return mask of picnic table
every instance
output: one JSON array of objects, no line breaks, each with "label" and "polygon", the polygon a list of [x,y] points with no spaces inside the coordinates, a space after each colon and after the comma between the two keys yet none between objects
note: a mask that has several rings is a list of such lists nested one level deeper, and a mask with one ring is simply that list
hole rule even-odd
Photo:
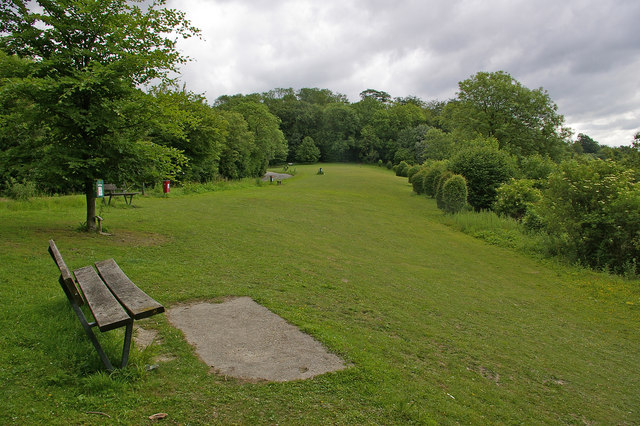
[{"label": "picnic table", "polygon": [[[123,188],[119,188],[114,184],[104,184],[103,188],[104,190],[104,194],[103,203],[110,205],[112,197],[117,196],[123,196],[126,204],[131,206],[133,196],[141,193],[139,192],[134,192],[128,191]],[[108,204],[105,200],[108,195]]]}]

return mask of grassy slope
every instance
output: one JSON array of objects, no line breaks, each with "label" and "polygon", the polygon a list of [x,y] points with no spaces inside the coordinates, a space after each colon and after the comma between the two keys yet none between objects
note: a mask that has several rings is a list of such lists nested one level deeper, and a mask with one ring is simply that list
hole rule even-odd
[{"label": "grassy slope", "polygon": [[[640,350],[638,285],[593,273],[546,265],[450,230],[439,222],[433,201],[413,195],[406,181],[378,168],[347,165],[324,165],[325,176],[314,175],[316,167],[298,167],[298,176],[282,184],[180,197],[135,199],[136,208],[112,207],[102,213],[114,237],[97,237],[74,232],[83,214],[82,198],[65,198],[18,211],[0,205],[0,365],[1,399],[0,423],[55,423],[102,422],[105,417],[85,412],[100,411],[123,423],[144,423],[147,415],[162,411],[179,423],[366,423],[451,422],[640,423]],[[280,384],[244,383],[210,374],[164,317],[145,323],[160,330],[162,344],[149,351],[133,353],[131,366],[110,376],[101,372],[96,357],[56,282],[56,269],[46,252],[47,239],[54,238],[72,269],[113,256],[133,280],[168,307],[183,301],[246,294],[305,330],[353,364],[350,369],[302,382]],[[147,373],[143,368],[158,354],[176,358]],[[118,357],[119,336],[111,331],[105,339],[112,357]]]}]

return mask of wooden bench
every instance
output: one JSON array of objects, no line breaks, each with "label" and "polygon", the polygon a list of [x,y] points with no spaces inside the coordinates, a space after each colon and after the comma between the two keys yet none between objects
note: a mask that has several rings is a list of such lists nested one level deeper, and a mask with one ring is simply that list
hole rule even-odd
[{"label": "wooden bench", "polygon": [[108,204],[110,205],[113,196],[123,196],[126,204],[131,206],[133,196],[141,193],[139,192],[131,192],[124,190],[126,189],[119,188],[114,184],[103,184],[104,194],[103,203],[106,204],[105,198],[108,196]]},{"label": "wooden bench", "polygon": [[[121,362],[121,367],[125,367],[128,360],[132,335],[133,321],[164,312],[164,307],[141,290],[127,277],[113,259],[103,261],[95,263],[95,268],[88,266],[75,270],[73,274],[75,281],[65,263],[54,241],[50,239],[48,251],[59,269],[60,273],[59,282],[63,289],[90,340],[96,349],[107,370],[113,370],[113,366],[106,355],[92,330],[96,325],[100,331],[104,332],[126,326]],[[95,321],[89,322],[80,307],[85,304],[88,306]]]}]

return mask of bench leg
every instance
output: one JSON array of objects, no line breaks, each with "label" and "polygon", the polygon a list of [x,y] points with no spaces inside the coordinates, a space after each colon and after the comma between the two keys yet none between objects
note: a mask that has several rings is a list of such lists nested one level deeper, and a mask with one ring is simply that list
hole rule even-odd
[{"label": "bench leg", "polygon": [[91,325],[87,321],[85,316],[80,307],[73,301],[72,306],[82,325],[85,332],[94,346],[107,370],[111,371],[114,369],[110,361],[101,346],[91,328]]},{"label": "bench leg", "polygon": [[133,320],[126,325],[125,337],[123,346],[123,350],[121,364],[121,368],[124,368],[128,362],[129,352],[131,344],[133,324]]}]

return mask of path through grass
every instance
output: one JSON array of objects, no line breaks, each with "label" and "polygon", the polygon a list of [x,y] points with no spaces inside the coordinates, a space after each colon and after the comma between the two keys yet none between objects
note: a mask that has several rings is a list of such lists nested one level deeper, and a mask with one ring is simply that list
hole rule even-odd
[{"label": "path through grass", "polygon": [[[297,167],[298,175],[283,184],[164,198],[136,198],[132,209],[121,203],[102,212],[112,238],[76,233],[84,209],[77,196],[19,207],[12,202],[0,202],[0,401],[0,423],[102,423],[106,418],[97,412],[107,413],[114,422],[143,424],[151,413],[166,412],[172,421],[183,423],[347,424],[456,422],[467,423],[640,423],[640,350],[638,284],[590,272],[547,265],[472,238],[440,224],[434,201],[413,194],[406,181],[381,168],[350,165],[324,165],[325,175],[315,175],[316,166]],[[143,325],[158,330],[162,343],[141,353],[135,350],[129,367],[110,376],[100,371],[100,365],[58,285],[56,268],[46,252],[48,238],[55,239],[70,267],[75,268],[112,256],[137,284],[167,306],[193,300],[213,300],[231,295],[248,296],[310,333],[353,365],[348,370],[294,383],[243,383],[210,373],[163,315]],[[109,352],[117,359],[120,336],[105,336]],[[169,359],[150,372],[145,369],[159,355]]]}]

